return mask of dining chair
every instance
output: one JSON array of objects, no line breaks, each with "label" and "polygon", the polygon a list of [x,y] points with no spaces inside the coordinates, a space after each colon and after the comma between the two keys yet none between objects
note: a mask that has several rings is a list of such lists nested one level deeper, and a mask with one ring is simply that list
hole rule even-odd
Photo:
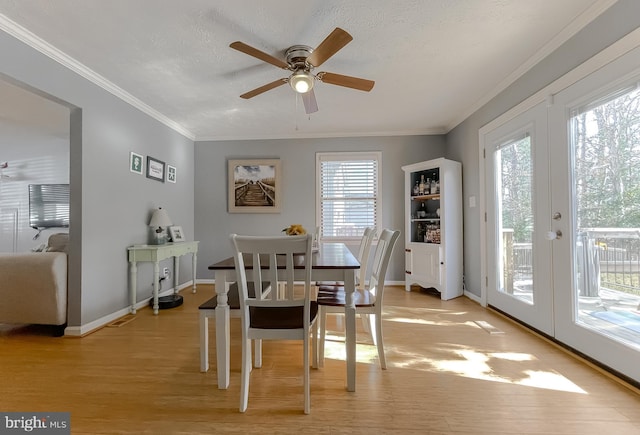
[{"label": "dining chair", "polygon": [[320,226],[316,226],[315,229],[313,236],[312,247],[313,250],[319,250],[320,244]]},{"label": "dining chair", "polygon": [[[371,276],[368,289],[356,288],[354,295],[354,301],[356,309],[356,314],[366,315],[369,320],[369,328],[374,344],[377,348],[381,368],[386,370],[386,360],[384,352],[384,347],[382,327],[382,314],[385,277],[387,269],[394,246],[401,232],[397,230],[384,229],[380,234],[374,256]],[[319,293],[317,299],[319,310],[319,323],[315,328],[314,339],[319,341],[318,349],[319,361],[319,366],[323,366],[326,329],[326,313],[344,313],[346,297],[344,287],[335,286],[333,293]]]},{"label": "dining chair", "polygon": [[[372,243],[376,235],[376,231],[375,227],[366,227],[363,233],[356,258],[361,265],[358,276],[356,278],[356,288],[366,288],[366,283],[367,268],[369,261],[369,257]],[[343,286],[343,283],[337,282],[317,282],[318,291],[327,292],[336,291],[332,288],[335,286]]]},{"label": "dining chair", "polygon": [[[363,289],[367,288],[366,279],[368,272],[370,251],[372,243],[376,235],[376,231],[375,227],[366,227],[363,233],[356,258],[361,265],[356,281],[356,288]],[[322,297],[329,297],[337,292],[343,291],[344,283],[340,282],[316,282],[317,294]],[[370,322],[368,316],[361,316],[364,328],[368,331]],[[341,320],[345,312],[336,311],[331,313],[336,315]],[[340,321],[339,326],[343,323]],[[318,367],[317,364],[313,366]]]},{"label": "dining chair", "polygon": [[[318,308],[316,301],[311,301],[312,235],[267,237],[232,235],[230,237],[234,250],[234,260],[239,291],[240,312],[242,336],[242,348],[240,412],[245,412],[248,406],[249,384],[251,369],[251,340],[301,340],[303,345],[304,414],[310,413],[310,379],[309,348],[311,328],[317,318]],[[273,291],[266,298],[250,297],[249,290],[250,281],[257,288],[262,288],[263,283],[285,282],[285,290],[283,296]],[[294,281],[294,269],[300,262],[300,254],[304,254],[303,280]],[[303,287],[303,295],[294,291],[294,284]],[[250,257],[252,264],[251,268],[245,269],[245,261]],[[316,340],[313,340],[313,352],[317,354]]]},{"label": "dining chair", "polygon": [[[207,372],[209,367],[208,361],[209,351],[209,327],[208,320],[215,317],[218,304],[217,294],[199,306],[199,331],[200,353],[200,372]],[[229,284],[227,295],[227,303],[229,306],[230,317],[236,318],[240,318],[240,310],[239,291],[237,282]],[[261,341],[257,340],[255,342],[254,363],[256,367],[261,367]],[[266,297],[271,290],[270,283],[262,283],[262,298]],[[251,297],[255,297],[255,290],[252,282],[248,284],[248,292]]]}]

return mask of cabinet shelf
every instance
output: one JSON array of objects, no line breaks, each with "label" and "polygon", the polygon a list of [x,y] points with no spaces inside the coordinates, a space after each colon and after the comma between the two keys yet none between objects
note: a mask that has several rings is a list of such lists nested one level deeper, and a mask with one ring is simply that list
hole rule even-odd
[{"label": "cabinet shelf", "polygon": [[431,222],[429,221],[435,222],[439,222],[440,220],[440,218],[413,218],[412,217],[411,222]]},{"label": "cabinet shelf", "polygon": [[423,195],[411,196],[411,200],[421,200],[440,199],[440,194],[434,194],[432,195]]}]

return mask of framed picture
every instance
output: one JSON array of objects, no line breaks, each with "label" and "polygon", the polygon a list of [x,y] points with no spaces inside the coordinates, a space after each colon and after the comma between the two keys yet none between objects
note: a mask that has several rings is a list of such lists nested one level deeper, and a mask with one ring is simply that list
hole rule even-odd
[{"label": "framed picture", "polygon": [[172,183],[176,183],[176,169],[174,166],[168,165],[167,166],[167,181]]},{"label": "framed picture", "polygon": [[165,162],[156,159],[149,156],[147,156],[146,177],[152,179],[163,182],[165,181],[164,176],[165,178]]},{"label": "framed picture", "polygon": [[134,152],[130,152],[130,171],[140,175],[143,175],[144,168],[143,164],[144,160],[144,157]]},{"label": "framed picture", "polygon": [[228,160],[228,212],[233,213],[279,213],[281,208],[281,170],[280,159],[256,159],[252,160]]},{"label": "framed picture", "polygon": [[182,226],[170,226],[169,228],[169,232],[172,242],[180,242],[185,241],[184,233],[181,227]]}]

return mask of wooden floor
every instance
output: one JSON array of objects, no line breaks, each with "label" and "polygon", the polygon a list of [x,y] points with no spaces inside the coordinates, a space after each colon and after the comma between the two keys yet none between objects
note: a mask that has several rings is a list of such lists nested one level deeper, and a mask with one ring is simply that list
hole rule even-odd
[{"label": "wooden floor", "polygon": [[[199,372],[198,321],[197,306],[213,294],[213,286],[200,285],[196,295],[184,290],[185,305],[153,316],[150,308],[140,309],[133,320],[118,327],[106,327],[83,338],[53,338],[34,328],[0,332],[0,411],[41,412],[70,412],[72,434],[195,434],[199,433],[362,434],[640,434],[640,396],[561,350],[464,297],[445,302],[430,294],[393,287],[387,289],[384,322],[388,370],[379,369],[375,349],[367,335],[359,330],[357,392],[347,393],[344,346],[339,340],[337,318],[330,321],[332,341],[327,343],[326,367],[311,371],[311,415],[303,415],[302,360],[299,343],[265,342],[263,367],[252,372],[248,411],[244,414],[239,413],[240,346],[232,343],[230,389],[217,389],[215,358],[215,321],[211,324],[211,369],[207,374]],[[232,319],[231,338],[239,337],[239,319]]]}]

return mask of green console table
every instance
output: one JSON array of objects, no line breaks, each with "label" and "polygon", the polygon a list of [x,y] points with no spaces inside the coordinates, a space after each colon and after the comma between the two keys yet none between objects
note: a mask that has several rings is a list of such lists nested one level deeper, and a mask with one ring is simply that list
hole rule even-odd
[{"label": "green console table", "polygon": [[196,293],[196,274],[198,241],[168,243],[160,245],[134,245],[128,248],[128,260],[130,264],[129,272],[130,286],[131,313],[136,314],[137,262],[154,262],[153,283],[153,310],[154,314],[158,314],[159,305],[158,300],[159,274],[160,270],[159,266],[159,262],[170,257],[174,257],[174,293],[178,293],[179,277],[179,257],[191,253],[192,257],[193,284],[192,291]]}]

